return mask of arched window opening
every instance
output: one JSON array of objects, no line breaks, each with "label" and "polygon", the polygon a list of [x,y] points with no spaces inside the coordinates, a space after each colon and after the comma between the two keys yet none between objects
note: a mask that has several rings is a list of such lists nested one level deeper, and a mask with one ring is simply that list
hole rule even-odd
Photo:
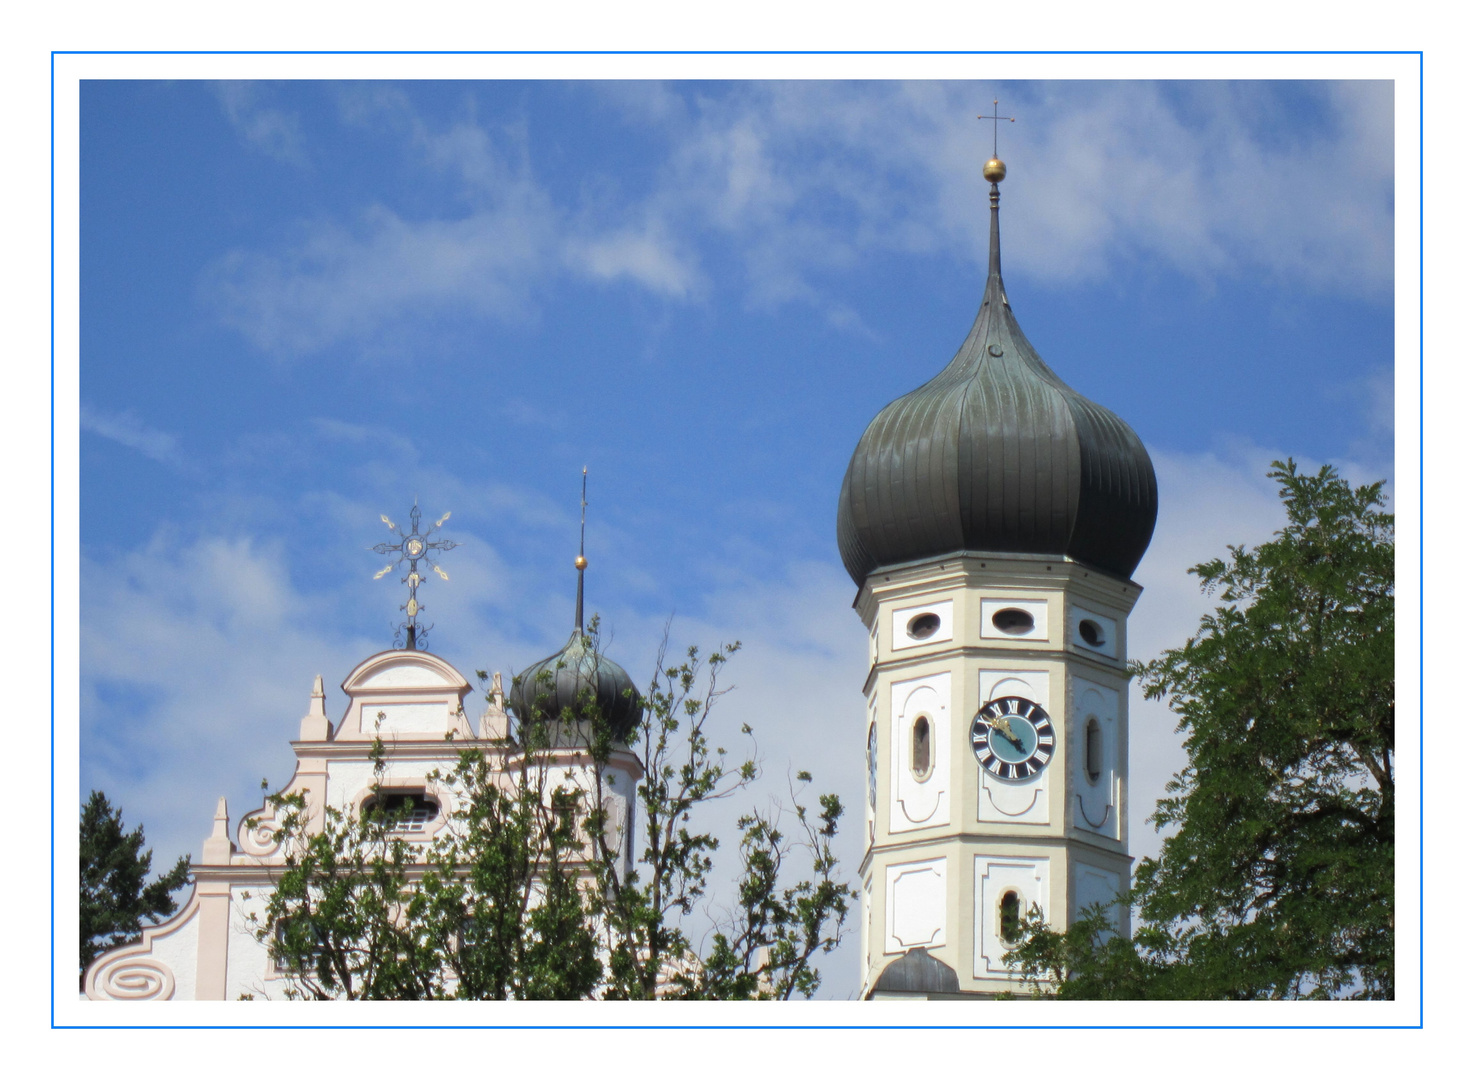
[{"label": "arched window opening", "polygon": [[557,838],[564,844],[574,842],[577,838],[579,821],[580,793],[560,788],[553,792],[550,802]]},{"label": "arched window opening", "polygon": [[1092,715],[1087,721],[1085,733],[1085,770],[1088,780],[1093,784],[1099,781],[1102,771],[1102,731],[1097,719]]},{"label": "arched window opening", "polygon": [[439,816],[440,808],[436,800],[428,796],[423,789],[384,790],[364,803],[363,810],[366,817],[378,816],[391,832],[408,833],[422,831]]},{"label": "arched window opening", "polygon": [[1000,937],[1006,944],[1015,944],[1021,936],[1020,907],[1020,899],[1018,893],[1012,890],[1007,890],[1003,895],[1000,901]]},{"label": "arched window opening", "polygon": [[923,715],[915,718],[912,734],[912,772],[917,780],[925,780],[931,771],[932,756],[931,749],[931,726],[928,718]]},{"label": "arched window opening", "polygon": [[1100,647],[1104,645],[1105,637],[1102,627],[1093,620],[1085,619],[1079,623],[1079,633],[1082,640],[1091,647]]}]

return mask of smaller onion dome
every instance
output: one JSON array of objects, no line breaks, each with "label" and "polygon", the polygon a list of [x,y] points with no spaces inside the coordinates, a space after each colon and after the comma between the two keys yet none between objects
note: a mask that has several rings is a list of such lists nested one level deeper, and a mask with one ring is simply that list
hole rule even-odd
[{"label": "smaller onion dome", "polygon": [[550,721],[562,716],[565,709],[578,719],[591,719],[590,711],[608,723],[616,740],[626,742],[643,716],[643,705],[631,678],[621,666],[594,648],[594,641],[579,625],[561,650],[527,668],[514,681],[509,698],[514,713],[524,723],[534,719]]},{"label": "smaller onion dome", "polygon": [[597,650],[595,640],[586,632],[584,624],[584,573],[588,563],[584,553],[583,510],[586,506],[587,471],[585,467],[581,512],[580,550],[574,564],[578,574],[574,630],[564,648],[527,668],[515,679],[508,699],[517,718],[525,723],[536,719],[553,722],[567,711],[579,721],[597,717],[608,723],[616,741],[627,742],[643,716],[643,703],[625,669]]}]

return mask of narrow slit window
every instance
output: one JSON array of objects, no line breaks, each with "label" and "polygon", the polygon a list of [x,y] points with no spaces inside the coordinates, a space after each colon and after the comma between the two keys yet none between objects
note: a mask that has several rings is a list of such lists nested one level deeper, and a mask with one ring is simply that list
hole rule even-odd
[{"label": "narrow slit window", "polygon": [[928,718],[923,715],[916,718],[913,725],[912,738],[912,771],[917,780],[924,780],[930,772],[932,756],[931,751],[931,726]]},{"label": "narrow slit window", "polygon": [[1093,784],[1099,781],[1102,770],[1102,732],[1098,720],[1092,716],[1087,721],[1085,733],[1085,769],[1088,780]]}]

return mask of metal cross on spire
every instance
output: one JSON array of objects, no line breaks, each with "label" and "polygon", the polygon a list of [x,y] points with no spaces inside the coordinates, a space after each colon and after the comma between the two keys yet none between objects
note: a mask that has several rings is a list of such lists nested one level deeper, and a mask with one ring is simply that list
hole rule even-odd
[{"label": "metal cross on spire", "polygon": [[994,98],[994,109],[992,114],[982,114],[978,115],[977,119],[991,119],[993,122],[993,157],[996,159],[998,155],[997,144],[998,120],[1006,120],[1010,122],[1016,122],[1016,118],[1012,117],[1004,117],[998,114],[998,99]]},{"label": "metal cross on spire", "polygon": [[410,531],[406,533],[384,514],[380,518],[388,528],[399,535],[401,541],[392,544],[387,542],[376,545],[372,550],[381,554],[396,554],[397,558],[374,575],[376,581],[408,560],[408,573],[400,581],[409,587],[408,601],[399,608],[407,613],[407,621],[396,628],[395,647],[400,647],[403,632],[403,647],[412,650],[422,647],[424,637],[432,627],[420,626],[417,615],[423,610],[417,598],[417,588],[426,581],[419,571],[419,562],[424,560],[442,580],[448,580],[448,575],[431,560],[431,553],[447,551],[461,545],[456,541],[430,538],[451,515],[447,512],[423,532],[420,527],[421,513],[416,499],[410,515]]}]

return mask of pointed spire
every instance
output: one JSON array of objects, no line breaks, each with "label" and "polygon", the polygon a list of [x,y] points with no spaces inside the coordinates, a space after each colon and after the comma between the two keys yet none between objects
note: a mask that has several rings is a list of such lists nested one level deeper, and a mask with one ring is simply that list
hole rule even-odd
[{"label": "pointed spire", "polygon": [[314,679],[312,691],[309,700],[309,709],[302,719],[299,728],[299,741],[324,741],[331,738],[331,724],[325,713],[325,697],[323,679],[319,673]]},{"label": "pointed spire", "polygon": [[997,182],[992,182],[989,199],[990,204],[989,266],[988,273],[989,285],[997,278],[1001,286],[1001,262],[999,228],[999,206],[1000,194]]},{"label": "pointed spire", "polygon": [[993,154],[983,168],[983,176],[990,184],[990,224],[988,290],[989,295],[985,297],[985,305],[989,302],[997,278],[997,290],[1001,293],[1001,279],[998,208],[1000,195],[998,184],[1006,177],[1006,166],[998,156],[997,143],[998,120],[1015,122],[1017,118],[1001,116],[998,112],[998,101],[995,97],[993,113],[980,115],[977,119],[989,119],[993,121]]},{"label": "pointed spire", "polygon": [[580,523],[580,548],[575,564],[578,574],[575,620],[575,627],[581,635],[584,631],[584,572],[588,563],[584,552],[587,499],[587,466],[583,470]]},{"label": "pointed spire", "polygon": [[202,863],[211,865],[228,864],[233,851],[233,846],[228,833],[228,814],[226,798],[222,795],[218,801],[211,834],[205,839],[202,854]]}]

